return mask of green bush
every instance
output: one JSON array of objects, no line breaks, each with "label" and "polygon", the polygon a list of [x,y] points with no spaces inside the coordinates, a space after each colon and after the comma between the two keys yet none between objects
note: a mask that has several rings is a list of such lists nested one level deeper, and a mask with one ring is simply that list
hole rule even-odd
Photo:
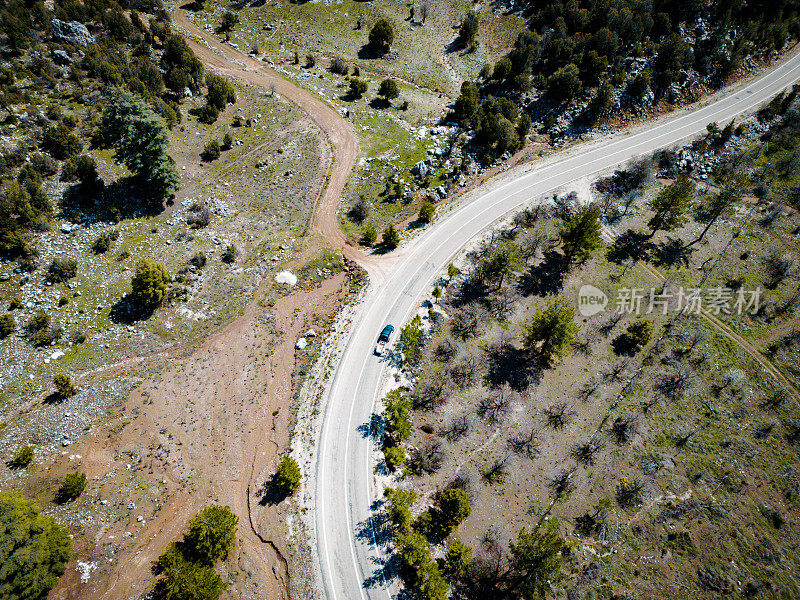
[{"label": "green bush", "polygon": [[14,332],[15,328],[15,319],[9,314],[0,316],[0,338],[6,338]]},{"label": "green bush", "polygon": [[161,303],[167,288],[167,283],[171,280],[163,265],[147,259],[137,262],[135,273],[131,280],[132,290],[132,296],[135,302],[141,306],[146,307],[154,307]]},{"label": "green bush", "polygon": [[218,600],[227,586],[213,568],[203,566],[186,557],[176,543],[170,543],[157,561],[155,570],[161,576],[156,585],[155,597],[165,600]]},{"label": "green bush", "polygon": [[239,18],[237,14],[233,12],[226,10],[223,14],[221,18],[220,23],[217,29],[218,33],[229,33],[239,22]]},{"label": "green bush", "polygon": [[421,223],[430,223],[435,213],[435,207],[433,203],[429,201],[422,202],[419,212],[418,219]]},{"label": "green bush", "polygon": [[390,251],[396,249],[400,242],[400,236],[394,226],[390,224],[383,230],[382,239],[382,244],[386,250]]},{"label": "green bush", "polygon": [[394,30],[391,24],[388,20],[381,18],[376,21],[369,33],[368,37],[370,46],[382,53],[386,53],[393,42],[395,35]]},{"label": "green bush", "polygon": [[233,105],[236,101],[235,91],[232,84],[227,78],[209,73],[206,77],[207,93],[206,100],[208,104],[214,107],[219,111],[223,111],[229,103]]},{"label": "green bush", "polygon": [[394,471],[399,467],[403,465],[407,462],[407,456],[403,446],[391,446],[384,449],[384,456],[386,464],[390,471]]},{"label": "green bush", "polygon": [[354,77],[350,79],[349,90],[350,88],[350,94],[355,98],[361,98],[366,92],[368,88],[368,84],[364,81]]},{"label": "green bush", "polygon": [[35,502],[14,491],[0,492],[0,537],[3,541],[0,548],[0,597],[10,600],[44,600],[63,574],[67,564],[72,558],[72,548],[69,530],[49,517],[40,513],[40,508]]},{"label": "green bush", "polygon": [[286,495],[292,495],[299,487],[301,480],[301,472],[297,463],[291,456],[285,455],[279,464],[275,478],[275,482],[279,490]]},{"label": "green bush", "polygon": [[221,153],[221,148],[219,142],[216,140],[212,140],[207,143],[202,152],[201,155],[202,160],[206,162],[210,162],[218,159]]},{"label": "green bush", "polygon": [[112,231],[103,233],[94,240],[92,247],[92,251],[96,254],[102,254],[108,251],[113,243],[113,242],[117,240],[119,235],[118,231],[114,230]]},{"label": "green bush", "polygon": [[8,463],[8,466],[13,469],[22,469],[27,467],[32,461],[34,457],[34,448],[28,445],[23,445],[17,449],[14,455]]},{"label": "green bush", "polygon": [[362,244],[369,247],[373,246],[377,240],[377,232],[374,226],[369,226],[365,228],[361,241]]},{"label": "green bush", "polygon": [[230,264],[234,263],[237,257],[238,252],[235,245],[231,244],[226,247],[221,256],[221,260],[225,263]]},{"label": "green bush", "polygon": [[85,473],[71,473],[66,476],[61,486],[56,495],[56,503],[62,503],[72,502],[77,499],[86,488],[87,480]]},{"label": "green bush", "polygon": [[77,390],[69,376],[63,373],[55,375],[53,381],[56,388],[56,392],[59,397],[63,399],[69,398],[77,393]]},{"label": "green bush", "polygon": [[384,79],[379,86],[378,95],[384,98],[387,102],[393,100],[399,96],[399,88],[395,80],[389,79]]},{"label": "green bush", "polygon": [[77,262],[72,259],[65,259],[55,258],[48,267],[47,272],[47,278],[54,283],[60,283],[66,281],[75,277],[77,273]]},{"label": "green bush", "polygon": [[64,160],[70,157],[78,155],[82,149],[82,145],[76,136],[72,134],[64,124],[59,124],[46,128],[43,133],[42,144],[42,148],[55,158],[59,160]]},{"label": "green bush", "polygon": [[192,556],[205,566],[212,566],[218,560],[225,560],[235,545],[238,517],[232,513],[229,507],[210,506],[205,508],[190,521],[188,531],[184,537],[184,541]]}]

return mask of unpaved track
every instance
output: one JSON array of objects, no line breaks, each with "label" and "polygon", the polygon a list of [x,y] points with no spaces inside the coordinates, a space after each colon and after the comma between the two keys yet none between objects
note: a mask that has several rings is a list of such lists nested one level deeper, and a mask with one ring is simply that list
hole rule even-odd
[{"label": "unpaved track", "polygon": [[358,140],[349,121],[345,119],[333,108],[311,93],[295,85],[254,57],[242,53],[222,42],[215,36],[200,29],[189,20],[185,11],[176,8],[173,14],[174,23],[182,30],[191,48],[208,69],[220,74],[270,90],[274,89],[279,95],[302,108],[319,128],[327,139],[327,156],[323,157],[322,171],[329,173],[329,178],[323,190],[311,220],[311,234],[337,249],[342,250],[347,258],[364,262],[366,255],[348,244],[338,222],[337,211],[342,192],[359,154]]}]

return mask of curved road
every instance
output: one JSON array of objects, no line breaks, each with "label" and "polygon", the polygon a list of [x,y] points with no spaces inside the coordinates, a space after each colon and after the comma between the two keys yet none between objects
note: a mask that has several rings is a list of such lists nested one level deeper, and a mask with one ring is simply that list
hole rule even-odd
[{"label": "curved road", "polygon": [[430,291],[433,281],[469,241],[498,219],[531,201],[578,179],[615,167],[630,159],[676,143],[704,131],[709,121],[725,122],[752,109],[800,79],[800,54],[795,53],[778,67],[710,103],[684,114],[674,114],[633,132],[618,134],[567,153],[504,183],[484,186],[399,251],[398,258],[382,281],[373,281],[354,321],[354,327],[328,391],[322,429],[317,450],[317,468],[314,495],[318,559],[325,595],[328,600],[390,599],[393,584],[384,578],[385,549],[375,543],[370,517],[377,493],[374,474],[374,448],[371,439],[361,434],[359,427],[370,422],[379,394],[386,364],[371,353],[378,333],[385,323],[392,323],[397,327],[406,321]]}]

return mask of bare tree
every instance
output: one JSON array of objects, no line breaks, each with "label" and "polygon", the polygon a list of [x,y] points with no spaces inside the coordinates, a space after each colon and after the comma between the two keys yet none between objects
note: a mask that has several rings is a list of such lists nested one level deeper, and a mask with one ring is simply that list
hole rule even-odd
[{"label": "bare tree", "polygon": [[463,340],[467,340],[479,336],[483,329],[486,321],[484,312],[477,304],[470,304],[455,313],[452,318],[451,327],[452,332]]},{"label": "bare tree", "polygon": [[570,421],[575,414],[566,403],[557,403],[543,410],[548,425],[556,429],[563,429]]},{"label": "bare tree", "polygon": [[542,231],[533,231],[525,234],[520,241],[519,245],[522,256],[527,260],[535,260],[540,256],[544,249],[548,238]]},{"label": "bare tree", "polygon": [[617,444],[622,445],[628,443],[638,430],[638,419],[635,415],[629,414],[625,414],[617,417],[613,422],[610,429],[610,432],[614,438]]},{"label": "bare tree", "polygon": [[592,377],[589,381],[587,381],[581,389],[579,395],[582,400],[586,401],[593,395],[597,392],[600,387],[601,383],[600,379],[596,377]]},{"label": "bare tree", "polygon": [[447,382],[447,378],[445,374],[440,372],[432,372],[426,376],[417,385],[413,396],[414,408],[430,411],[435,410],[441,406],[446,402],[445,391]]},{"label": "bare tree", "polygon": [[449,441],[453,442],[464,437],[468,432],[470,427],[469,418],[465,415],[463,415],[454,419],[447,428],[442,431],[442,433]]},{"label": "bare tree", "polygon": [[487,470],[483,474],[483,479],[488,483],[498,483],[502,481],[508,471],[506,458],[500,458],[495,460]]},{"label": "bare tree", "polygon": [[688,392],[696,384],[696,375],[694,370],[688,364],[680,362],[674,364],[671,370],[662,375],[656,387],[669,398],[673,400],[678,400]]},{"label": "bare tree", "polygon": [[457,351],[457,348],[452,339],[448,337],[446,337],[438,344],[434,352],[434,356],[439,360],[446,363],[453,359]]},{"label": "bare tree", "polygon": [[778,389],[770,392],[759,405],[764,410],[770,410],[775,411],[781,408],[789,399],[789,393],[784,389]]},{"label": "bare tree", "polygon": [[513,312],[516,297],[513,291],[509,288],[503,288],[491,296],[490,303],[490,313],[497,319],[504,322]]},{"label": "bare tree", "polygon": [[473,354],[468,354],[451,367],[450,371],[450,375],[455,385],[463,389],[472,385],[477,379],[479,367],[479,358]]},{"label": "bare tree", "polygon": [[432,442],[426,444],[420,448],[415,450],[411,454],[411,459],[409,463],[412,472],[419,475],[424,474],[433,474],[441,468],[444,458],[444,453],[440,442]]},{"label": "bare tree", "polygon": [[630,363],[630,358],[626,358],[611,366],[610,369],[603,374],[604,378],[614,382],[620,381],[623,377]]},{"label": "bare tree", "polygon": [[576,461],[582,464],[594,464],[596,456],[603,448],[603,444],[598,438],[593,437],[584,443],[574,445],[571,451],[571,454]]},{"label": "bare tree", "polygon": [[769,279],[767,282],[767,287],[773,289],[788,279],[797,277],[800,265],[796,254],[791,252],[775,252],[766,260],[766,266]]},{"label": "bare tree", "polygon": [[510,410],[510,394],[506,393],[505,389],[501,389],[499,392],[483,399],[478,404],[477,413],[480,417],[484,418],[491,424],[497,424],[507,415]]},{"label": "bare tree", "polygon": [[575,467],[567,469],[563,469],[556,475],[548,481],[548,487],[551,492],[554,502],[569,495],[574,489],[574,483],[572,479],[575,472]]},{"label": "bare tree", "polygon": [[532,459],[538,456],[540,452],[540,445],[536,429],[532,429],[525,433],[520,433],[508,440],[508,447],[516,454]]}]

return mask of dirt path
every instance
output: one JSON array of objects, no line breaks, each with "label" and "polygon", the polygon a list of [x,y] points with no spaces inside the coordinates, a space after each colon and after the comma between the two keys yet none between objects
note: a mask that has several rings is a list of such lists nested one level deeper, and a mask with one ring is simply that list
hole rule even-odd
[{"label": "dirt path", "polygon": [[191,22],[183,10],[177,9],[173,13],[174,24],[182,30],[191,48],[208,69],[235,79],[275,92],[302,108],[320,129],[327,141],[327,150],[321,170],[330,174],[324,186],[312,219],[310,231],[316,243],[324,242],[344,252],[348,259],[370,263],[365,254],[358,249],[348,245],[337,219],[338,204],[345,185],[359,154],[358,140],[349,121],[345,119],[333,108],[309,92],[295,85],[254,57],[244,54],[221,42],[213,35],[200,29]]},{"label": "dirt path", "polygon": [[[699,315],[720,333],[733,342],[755,360],[781,385],[793,396],[796,402],[800,403],[800,391],[763,355],[759,349],[736,333],[733,329],[707,310],[701,308]],[[662,283],[667,282],[667,278],[662,275],[655,267],[643,262],[639,263],[646,272]]]}]

